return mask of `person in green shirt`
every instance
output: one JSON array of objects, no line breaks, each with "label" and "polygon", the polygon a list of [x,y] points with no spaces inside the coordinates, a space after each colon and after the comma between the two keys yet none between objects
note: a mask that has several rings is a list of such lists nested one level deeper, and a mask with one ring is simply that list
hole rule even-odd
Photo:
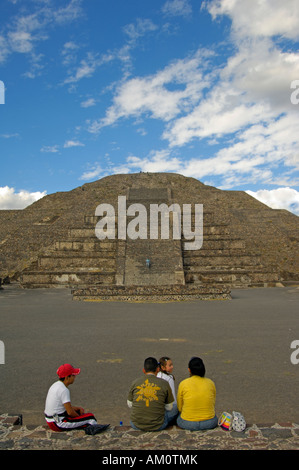
[{"label": "person in green shirt", "polygon": [[144,375],[133,381],[130,387],[127,399],[127,403],[131,411],[130,423],[133,429],[147,431],[159,431],[166,428],[170,422],[170,418],[167,412],[171,411],[174,399],[170,386],[165,380],[157,377],[159,370],[159,365],[157,359],[150,357],[144,360],[143,371]]},{"label": "person in green shirt", "polygon": [[202,430],[215,428],[218,424],[218,419],[215,413],[216,389],[214,382],[210,379],[205,377],[205,367],[201,358],[197,357],[193,357],[189,362],[188,367],[190,377],[180,382],[177,395],[177,404],[179,412],[180,413],[177,419],[177,425],[183,429],[192,430]]}]

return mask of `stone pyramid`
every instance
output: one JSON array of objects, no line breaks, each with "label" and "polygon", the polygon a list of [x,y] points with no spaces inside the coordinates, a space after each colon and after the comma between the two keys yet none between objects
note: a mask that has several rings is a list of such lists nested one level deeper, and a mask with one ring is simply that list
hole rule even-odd
[{"label": "stone pyramid", "polygon": [[[299,218],[288,211],[271,209],[242,191],[224,191],[203,184],[195,179],[168,173],[139,173],[135,174],[109,176],[67,192],[60,192],[46,196],[23,210],[0,210],[0,277],[3,281],[9,279],[19,282],[23,288],[46,287],[67,287],[72,289],[74,299],[152,299],[229,298],[231,288],[282,285],[299,280],[299,259],[298,254]],[[185,250],[186,241],[182,230],[180,239],[153,239],[149,236],[145,239],[117,238],[120,229],[117,210],[119,196],[125,197],[127,208],[133,204],[140,204],[147,209],[153,204],[180,205],[188,204],[194,212],[189,215],[194,218],[195,204],[203,204],[203,242],[200,249]],[[114,221],[115,237],[101,240],[96,236],[95,229],[100,218],[96,213],[96,207],[104,203],[116,208]],[[173,224],[170,213],[170,233]],[[128,217],[127,224],[135,217]],[[150,258],[150,266],[145,262]]]}]

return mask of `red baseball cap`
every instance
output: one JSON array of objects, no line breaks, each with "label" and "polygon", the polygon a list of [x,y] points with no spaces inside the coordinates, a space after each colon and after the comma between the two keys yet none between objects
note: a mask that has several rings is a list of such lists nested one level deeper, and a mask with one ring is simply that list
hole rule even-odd
[{"label": "red baseball cap", "polygon": [[60,379],[71,375],[78,375],[80,372],[80,368],[75,368],[70,364],[63,364],[58,368],[57,373]]}]

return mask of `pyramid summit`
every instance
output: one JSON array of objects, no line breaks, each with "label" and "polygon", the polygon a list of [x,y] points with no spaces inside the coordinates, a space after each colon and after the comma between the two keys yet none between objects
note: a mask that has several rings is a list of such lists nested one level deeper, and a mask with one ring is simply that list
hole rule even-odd
[{"label": "pyramid summit", "polygon": [[[23,288],[44,287],[71,287],[74,299],[116,298],[120,300],[144,296],[160,298],[162,294],[177,299],[196,295],[200,298],[228,298],[230,289],[239,287],[283,285],[299,279],[298,241],[299,237],[299,217],[287,211],[271,209],[244,192],[221,190],[204,184],[195,179],[172,173],[138,173],[108,176],[68,191],[48,195],[22,210],[0,210],[0,277],[2,281],[10,279],[20,283]],[[201,229],[202,243],[195,249],[185,249],[188,238],[182,227],[179,236],[150,238],[150,218],[138,219],[136,209],[144,209],[144,213],[150,214],[151,207],[169,208],[160,216],[157,231],[161,232],[166,215],[169,223],[169,234],[173,234],[175,218],[171,208],[180,208],[183,222],[183,209],[190,209],[184,222],[190,222],[189,239],[194,230],[198,209],[202,206],[203,216]],[[114,236],[99,239],[96,230],[105,216]],[[128,229],[133,226],[137,232],[136,238],[117,235],[124,229],[124,219]],[[124,203],[125,219],[120,215],[119,200]],[[98,207],[112,209],[110,214],[96,211]],[[141,237],[140,228],[142,224],[147,236]]]}]

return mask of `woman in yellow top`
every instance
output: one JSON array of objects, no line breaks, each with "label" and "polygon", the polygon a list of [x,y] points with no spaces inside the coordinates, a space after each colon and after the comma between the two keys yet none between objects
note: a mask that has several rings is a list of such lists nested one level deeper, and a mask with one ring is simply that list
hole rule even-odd
[{"label": "woman in yellow top", "polygon": [[188,368],[190,377],[180,382],[177,395],[177,405],[180,413],[177,419],[177,425],[183,429],[192,430],[202,430],[215,428],[218,424],[218,419],[215,414],[216,388],[213,381],[205,377],[205,367],[203,361],[198,357],[194,357],[189,361]]}]

